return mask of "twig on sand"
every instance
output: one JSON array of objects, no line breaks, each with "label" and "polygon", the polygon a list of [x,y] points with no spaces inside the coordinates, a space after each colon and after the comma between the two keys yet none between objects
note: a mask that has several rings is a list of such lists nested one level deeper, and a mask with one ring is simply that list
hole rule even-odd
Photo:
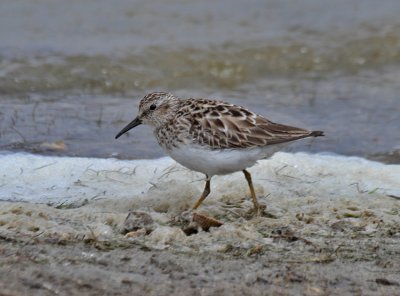
[{"label": "twig on sand", "polygon": [[34,171],[42,169],[46,167],[51,166],[57,163],[57,161],[54,161],[54,162],[41,166],[33,169]]}]

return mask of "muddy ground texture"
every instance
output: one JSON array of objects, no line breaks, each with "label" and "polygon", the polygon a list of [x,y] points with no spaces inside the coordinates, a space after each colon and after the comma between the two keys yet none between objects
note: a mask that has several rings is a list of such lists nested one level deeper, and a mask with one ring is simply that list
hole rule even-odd
[{"label": "muddy ground texture", "polygon": [[340,208],[330,207],[321,210],[325,215],[299,208],[298,214],[283,214],[267,208],[261,217],[253,216],[249,212],[251,204],[244,198],[236,204],[221,205],[225,211],[204,209],[202,214],[218,219],[224,225],[203,230],[201,224],[190,223],[191,231],[187,231],[188,223],[183,216],[157,212],[133,210],[129,213],[121,207],[120,211],[104,212],[104,201],[99,201],[77,208],[58,208],[37,204],[0,202],[0,295],[205,295],[396,295],[400,289],[400,225],[398,221],[397,200],[393,199],[393,209],[387,209],[388,216],[379,217],[374,210],[350,203]]}]

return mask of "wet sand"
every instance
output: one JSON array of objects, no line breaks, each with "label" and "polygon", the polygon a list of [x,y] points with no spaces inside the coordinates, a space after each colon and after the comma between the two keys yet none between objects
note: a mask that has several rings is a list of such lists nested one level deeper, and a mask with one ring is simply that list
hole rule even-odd
[{"label": "wet sand", "polygon": [[[357,158],[279,153],[267,161],[262,161],[250,170],[261,204],[268,207],[261,217],[254,216],[245,181],[241,173],[213,178],[211,194],[197,212],[218,219],[224,225],[204,231],[200,226],[187,232],[190,215],[185,214],[201,191],[203,184],[201,176],[183,169],[167,159],[150,161],[133,161],[57,158],[21,155],[17,159],[11,154],[0,159],[12,178],[13,167],[20,177],[12,186],[2,185],[3,193],[7,190],[25,199],[43,197],[42,201],[49,201],[49,195],[53,194],[53,205],[28,202],[0,201],[0,290],[3,295],[100,295],[146,294],[151,295],[348,295],[396,295],[400,286],[400,190],[398,186],[399,166],[376,163]],[[54,178],[67,172],[63,177],[64,189],[51,186],[50,172]],[[64,199],[62,192],[72,192],[76,199]],[[22,189],[17,183],[28,184],[32,177],[35,183]],[[97,194],[104,191],[102,185],[109,189],[102,195]],[[64,172],[56,167],[65,167]],[[32,176],[30,169],[37,174]]]},{"label": "wet sand", "polygon": [[[158,230],[161,234],[130,238],[118,233],[118,222],[111,228],[114,233],[113,237],[105,236],[88,227],[84,234],[73,236],[65,232],[43,233],[35,228],[23,233],[12,229],[0,231],[0,285],[1,295],[144,295],[291,295],[396,295],[400,285],[399,225],[383,220],[364,208],[339,210],[338,215],[343,217],[328,223],[311,215],[299,215],[296,222],[287,214],[277,218],[262,217],[245,220],[240,218],[225,222],[223,229],[213,229],[186,237],[179,226],[171,225]],[[76,212],[81,210],[60,210],[29,204],[9,204],[1,202],[1,209],[26,218],[40,216],[49,223],[55,223],[68,228],[89,223],[92,217],[82,220],[69,218],[71,211]],[[237,236],[248,243],[238,245],[236,239],[231,238],[232,244],[226,243],[210,250],[202,246],[201,240],[207,240],[212,236],[216,239],[222,236]],[[246,233],[246,228],[255,228],[259,235],[257,239]],[[187,237],[191,242],[191,247],[182,248],[181,244]],[[319,227],[332,229],[327,233],[318,232]],[[365,231],[372,224],[378,231]],[[126,214],[117,215],[122,219]]]},{"label": "wet sand", "polygon": [[[399,240],[394,240],[386,234],[366,237],[353,232],[354,235],[330,240],[330,246],[324,246],[319,250],[302,240],[310,237],[288,238],[277,234],[273,240],[274,248],[255,247],[251,248],[234,248],[218,252],[203,252],[164,250],[153,250],[139,243],[121,239],[114,242],[78,241],[51,239],[43,239],[39,237],[22,237],[18,235],[0,237],[0,283],[1,295],[173,295],[353,295],[397,295],[400,283],[398,273],[400,266],[397,244]],[[387,252],[392,253],[388,258]]]}]

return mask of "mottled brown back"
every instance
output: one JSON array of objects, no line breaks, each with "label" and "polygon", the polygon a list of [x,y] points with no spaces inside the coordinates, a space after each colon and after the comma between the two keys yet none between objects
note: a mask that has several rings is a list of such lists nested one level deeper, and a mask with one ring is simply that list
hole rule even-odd
[{"label": "mottled brown back", "polygon": [[324,133],[317,131],[312,131],[280,124],[274,123],[265,118],[250,111],[243,107],[219,101],[204,99],[190,99],[182,101],[175,118],[176,122],[176,128],[182,130],[186,129],[192,138],[192,143],[207,146],[213,149],[248,148],[284,143],[311,136],[320,136]]}]

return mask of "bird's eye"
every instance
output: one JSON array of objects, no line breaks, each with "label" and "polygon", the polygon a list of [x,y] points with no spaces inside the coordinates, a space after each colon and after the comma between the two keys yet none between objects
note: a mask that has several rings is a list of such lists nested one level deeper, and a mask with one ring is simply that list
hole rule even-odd
[{"label": "bird's eye", "polygon": [[154,104],[153,104],[148,108],[152,111],[156,109],[156,105]]}]

